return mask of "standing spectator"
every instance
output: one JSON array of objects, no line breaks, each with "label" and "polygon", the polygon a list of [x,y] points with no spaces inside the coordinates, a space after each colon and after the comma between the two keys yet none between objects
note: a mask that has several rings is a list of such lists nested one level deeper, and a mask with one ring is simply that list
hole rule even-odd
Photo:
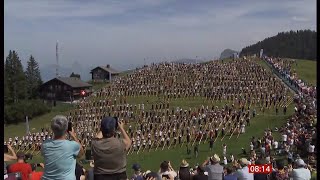
[{"label": "standing spectator", "polygon": [[208,180],[208,176],[206,175],[205,174],[205,168],[202,166],[198,166],[197,168],[197,172],[193,177],[192,179],[195,180]]},{"label": "standing spectator", "polygon": [[[126,154],[131,145],[131,140],[124,129],[124,125],[121,121],[117,122],[116,118],[110,117],[105,117],[101,122],[100,132],[97,134],[96,138],[92,140],[92,151],[95,164],[94,169],[94,178],[95,180],[115,178],[116,179],[127,179],[126,170],[127,159]],[[115,137],[116,131],[116,127],[119,127],[119,129],[124,138],[122,139]]]},{"label": "standing spectator", "polygon": [[211,152],[212,151],[214,142],[213,138],[210,138],[209,144],[209,148]]},{"label": "standing spectator", "polygon": [[[260,173],[256,174],[255,172],[254,176],[254,180],[268,180],[268,174],[262,174]],[[258,165],[263,165],[268,163],[267,161],[267,163],[262,160],[263,159],[260,159],[256,160],[255,164]]]},{"label": "standing spectator", "polygon": [[80,180],[81,176],[84,176],[85,174],[85,168],[84,170],[83,166],[81,166],[77,161],[75,169],[76,179],[76,180]]},{"label": "standing spectator", "polygon": [[296,160],[295,163],[296,168],[292,170],[291,174],[290,175],[293,179],[294,180],[310,180],[311,178],[311,173],[309,169],[305,168],[306,166],[305,162],[301,159],[300,158]]},{"label": "standing spectator", "polygon": [[227,152],[227,145],[225,144],[223,144],[223,156],[226,156]]},{"label": "standing spectator", "polygon": [[[32,170],[32,172],[33,173],[29,174],[29,179],[32,180],[41,180],[41,178],[43,175],[43,171],[36,171],[36,169],[38,165],[36,164],[32,164],[31,166]],[[45,164],[41,163],[39,165],[42,169],[44,169],[44,165]]]},{"label": "standing spectator", "polygon": [[241,158],[239,161],[240,169],[238,169],[235,173],[235,174],[238,178],[238,180],[254,180],[254,175],[251,173],[249,173],[249,170],[247,166],[248,166],[249,162],[246,158]]},{"label": "standing spectator", "polygon": [[7,153],[5,149],[4,156],[4,161],[6,162],[10,161],[17,160],[17,156],[15,152],[11,146],[12,145],[8,144],[6,145],[8,150]]},{"label": "standing spectator", "polygon": [[85,179],[90,180],[94,180],[94,174],[93,170],[94,166],[94,161],[91,161],[90,163],[90,167],[92,167],[88,170],[87,171],[87,178]]},{"label": "standing spectator", "polygon": [[28,177],[29,175],[32,171],[31,165],[25,162],[25,154],[22,152],[18,152],[17,155],[17,163],[15,163],[9,166],[8,172],[10,173],[14,173],[19,172],[21,173],[22,180],[28,180]]},{"label": "standing spectator", "polygon": [[160,168],[159,173],[162,178],[165,177],[168,179],[170,178],[168,177],[171,177],[176,178],[177,176],[177,174],[172,167],[170,161],[165,161],[160,164]]},{"label": "standing spectator", "polygon": [[194,153],[196,158],[197,158],[199,153],[199,148],[197,143],[194,147]]},{"label": "standing spectator", "polygon": [[214,154],[214,156],[210,158],[207,159],[202,165],[205,169],[206,172],[208,172],[208,179],[211,180],[222,180],[223,178],[223,166],[222,166],[219,164],[220,160],[219,156],[216,154]]},{"label": "standing spectator", "polygon": [[237,178],[234,174],[232,168],[228,167],[226,169],[226,173],[227,173],[224,177],[223,179],[226,180],[237,180]]},{"label": "standing spectator", "polygon": [[180,180],[190,180],[191,178],[191,174],[189,170],[189,165],[186,160],[182,160],[179,171],[178,172],[178,176]]},{"label": "standing spectator", "polygon": [[42,145],[41,150],[42,155],[44,158],[44,167],[45,165],[44,173],[42,177],[43,180],[52,179],[76,179],[75,173],[76,165],[76,157],[80,157],[84,154],[82,146],[77,138],[73,128],[69,133],[70,137],[75,141],[66,140],[66,135],[68,128],[68,122],[66,117],[61,115],[56,115],[51,122],[51,128],[54,134],[54,138],[46,140]]},{"label": "standing spectator", "polygon": [[289,176],[288,169],[285,169],[284,163],[283,160],[280,160],[276,161],[276,164],[277,168],[272,172],[270,176],[270,180],[285,180],[289,179]]},{"label": "standing spectator", "polygon": [[132,168],[134,171],[134,173],[131,179],[132,180],[143,180],[143,174],[142,174],[140,165],[135,163],[136,164],[133,164]]}]

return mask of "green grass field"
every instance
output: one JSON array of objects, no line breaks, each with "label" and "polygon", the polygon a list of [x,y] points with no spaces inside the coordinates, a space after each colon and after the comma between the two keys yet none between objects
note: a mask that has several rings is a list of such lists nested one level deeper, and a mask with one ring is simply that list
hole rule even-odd
[{"label": "green grass field", "polygon": [[[159,148],[156,152],[154,149],[149,152],[145,152],[137,154],[133,153],[128,156],[128,174],[132,174],[132,170],[130,168],[132,164],[137,162],[140,163],[144,170],[150,169],[151,170],[157,171],[161,162],[164,160],[170,160],[175,168],[178,168],[182,159],[186,159],[191,166],[202,163],[206,158],[214,153],[218,153],[221,157],[222,149],[222,144],[225,143],[228,145],[228,154],[232,153],[238,159],[242,147],[248,149],[251,136],[259,137],[263,135],[264,129],[269,128],[280,127],[293,112],[293,106],[289,105],[286,117],[280,113],[276,116],[274,109],[266,110],[263,116],[258,110],[258,115],[251,120],[251,126],[246,128],[246,133],[239,136],[239,139],[235,134],[230,140],[227,135],[222,142],[220,137],[215,143],[213,152],[209,152],[208,143],[204,144],[202,142],[199,148],[199,154],[198,158],[186,155],[186,149],[185,145],[182,147],[177,146],[176,148],[168,150],[166,147],[162,152]],[[59,112],[55,111],[44,116],[34,119],[30,124],[30,128],[34,128],[38,129],[46,124],[48,125],[50,119]],[[198,105],[206,104],[201,98],[192,100],[184,100],[182,101],[176,100],[172,103],[180,107],[186,108],[189,107],[198,107]],[[13,126],[5,129],[5,137],[22,134],[25,132],[23,123],[19,125]],[[133,98],[128,101],[134,101],[137,103],[149,101],[149,103],[153,102],[156,98],[139,97],[137,98]],[[43,162],[43,157],[37,155],[29,162]],[[88,163],[83,165],[88,168]],[[276,133],[274,137],[280,137]],[[208,105],[212,103],[207,102]]]},{"label": "green grass field", "polygon": [[297,64],[297,66],[295,65],[293,65],[293,67],[296,71],[298,76],[299,77],[303,80],[313,85],[316,85],[317,79],[316,80],[317,74],[317,66],[316,61],[306,60],[296,60]]}]

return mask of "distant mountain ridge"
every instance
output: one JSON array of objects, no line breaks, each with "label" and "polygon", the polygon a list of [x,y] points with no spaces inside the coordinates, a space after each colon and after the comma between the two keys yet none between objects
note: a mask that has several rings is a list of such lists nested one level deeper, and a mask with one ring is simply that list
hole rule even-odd
[{"label": "distant mountain ridge", "polygon": [[229,49],[226,49],[221,53],[220,58],[221,59],[232,58],[234,55],[234,53],[239,53],[237,51]]}]

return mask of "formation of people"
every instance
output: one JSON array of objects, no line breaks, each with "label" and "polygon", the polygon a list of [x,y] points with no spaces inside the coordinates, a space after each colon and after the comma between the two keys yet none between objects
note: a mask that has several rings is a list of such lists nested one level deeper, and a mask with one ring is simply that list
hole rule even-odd
[{"label": "formation of people", "polygon": [[[249,158],[236,161],[233,156],[227,157],[227,144],[223,146],[223,156],[222,160],[216,155],[210,158],[204,164],[197,167],[196,171],[201,174],[206,172],[210,180],[213,175],[209,165],[216,164],[217,159],[225,165],[233,163],[235,169],[226,169],[222,168],[221,177],[233,174],[236,169],[242,169],[250,163],[256,163],[263,159],[277,167],[276,163],[273,157],[280,154],[287,155],[289,163],[298,162],[298,166],[309,164],[309,169],[314,170],[316,163],[315,148],[316,126],[316,107],[312,98],[314,94],[290,96],[289,91],[279,79],[256,63],[253,59],[248,58],[247,60],[236,60],[224,63],[220,61],[214,61],[204,64],[183,64],[167,63],[153,64],[128,75],[114,79],[112,83],[86,99],[81,100],[77,108],[69,112],[65,118],[61,117],[57,118],[64,122],[71,122],[73,128],[71,133],[65,133],[60,132],[59,137],[64,137],[75,141],[78,150],[72,153],[82,157],[84,149],[91,148],[96,166],[100,167],[101,172],[94,171],[96,179],[106,178],[102,174],[117,174],[117,178],[124,178],[126,155],[162,150],[184,146],[195,147],[195,156],[198,156],[197,144],[206,143],[212,148],[214,142],[226,138],[238,138],[241,134],[246,133],[246,127],[250,126],[250,122],[257,114],[257,110],[263,113],[268,109],[274,110],[277,115],[280,108],[285,115],[288,107],[292,102],[296,105],[294,114],[284,126],[274,129],[266,129],[262,137],[253,137],[249,143],[250,152],[242,151]],[[10,152],[24,152],[24,154],[37,155],[42,151],[43,156],[50,156],[43,153],[46,143],[56,141],[57,135],[51,123],[51,128],[42,128],[40,132],[32,133],[22,137],[9,138],[5,143],[10,147]],[[102,143],[107,143],[110,139],[105,142],[97,141],[96,138],[120,138],[121,134],[124,138],[124,145],[115,140],[111,142],[120,148],[124,148],[125,155],[115,153],[107,156],[100,155]],[[206,103],[197,107],[189,108],[173,107],[171,102],[176,99],[186,101],[201,97]],[[159,101],[150,103],[146,102],[138,104],[129,103],[129,100],[138,97],[143,97],[147,99],[152,96],[157,97]],[[120,167],[116,170],[102,163],[98,159],[106,159],[113,160]],[[274,131],[281,131],[282,138],[279,143],[273,136]],[[223,107],[214,106],[215,102],[225,103]],[[168,176],[168,179],[175,178],[178,174]],[[48,167],[48,159],[43,165]],[[17,155],[6,156],[12,159]],[[308,159],[306,164],[301,158]],[[169,167],[167,160],[165,167]],[[108,122],[104,119],[109,116]],[[43,176],[50,178],[48,174]],[[127,124],[125,129],[123,124]]]}]

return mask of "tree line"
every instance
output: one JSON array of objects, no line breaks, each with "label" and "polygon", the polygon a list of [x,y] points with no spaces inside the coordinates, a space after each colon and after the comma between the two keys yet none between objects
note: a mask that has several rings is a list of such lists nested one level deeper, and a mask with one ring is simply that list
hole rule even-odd
[{"label": "tree line", "polygon": [[5,60],[4,71],[4,101],[5,105],[4,110],[4,123],[9,124],[23,122],[25,121],[25,115],[31,118],[51,111],[49,107],[39,99],[39,88],[42,82],[40,71],[38,63],[32,55],[30,57],[28,61],[26,70],[24,70],[23,66],[19,57],[16,51],[12,51],[10,50],[8,55]]},{"label": "tree line", "polygon": [[267,38],[255,44],[243,48],[240,54],[242,56],[246,56],[255,54],[259,54],[260,50],[263,49],[264,55],[275,57],[290,58],[297,59],[301,59],[316,60],[316,54],[317,50],[316,48],[317,32],[309,30],[300,30],[296,31],[283,32],[279,33],[275,36]]}]

